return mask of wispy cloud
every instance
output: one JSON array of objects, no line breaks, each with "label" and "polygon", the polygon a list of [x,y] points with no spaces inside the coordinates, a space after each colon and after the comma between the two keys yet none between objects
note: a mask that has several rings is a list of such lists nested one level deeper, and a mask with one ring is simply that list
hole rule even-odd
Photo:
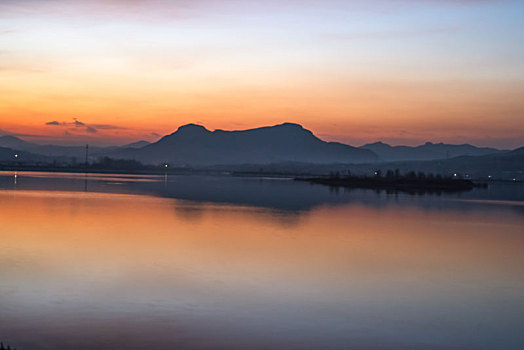
[{"label": "wispy cloud", "polygon": [[73,123],[75,127],[84,127],[87,125],[85,124],[84,123],[79,121],[75,118],[74,117],[74,121]]},{"label": "wispy cloud", "polygon": [[61,121],[61,122],[56,120],[50,121],[45,123],[46,126],[61,127],[67,128],[64,134],[67,135],[71,135],[80,132],[90,133],[91,134],[98,133],[99,130],[121,130],[126,128],[109,124],[88,124],[81,121],[74,117],[72,122]]}]

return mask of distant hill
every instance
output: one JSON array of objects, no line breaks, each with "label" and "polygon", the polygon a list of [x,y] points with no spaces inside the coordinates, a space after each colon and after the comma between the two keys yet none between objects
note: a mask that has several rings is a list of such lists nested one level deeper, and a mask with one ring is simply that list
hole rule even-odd
[{"label": "distant hill", "polygon": [[213,166],[209,168],[216,171],[232,171],[240,174],[245,173],[285,174],[300,175],[328,175],[334,173],[347,174],[349,170],[352,175],[372,175],[375,171],[380,170],[385,174],[389,170],[399,170],[402,175],[411,171],[438,174],[449,176],[456,173],[458,177],[468,177],[474,179],[499,179],[524,181],[524,147],[511,151],[507,151],[481,156],[462,156],[449,159],[414,161],[401,161],[374,163],[352,164],[345,164],[341,163],[329,164],[296,163],[292,162],[267,164],[263,166],[255,164],[246,164]]},{"label": "distant hill", "polygon": [[428,160],[447,159],[462,156],[480,156],[504,152],[497,149],[491,148],[482,148],[467,144],[458,145],[439,143],[434,143],[428,142],[422,145],[414,147],[406,146],[392,146],[382,142],[377,142],[375,143],[367,144],[360,147],[360,148],[370,150],[377,154],[378,159],[376,160],[386,162],[394,161],[417,160]]},{"label": "distant hill", "polygon": [[[86,150],[84,145],[80,146],[66,146],[47,144],[43,145],[25,141],[13,135],[6,134],[8,135],[0,136],[0,147],[10,148],[11,149],[21,151],[28,151],[32,153],[50,157],[67,157],[80,159],[84,159]],[[114,151],[122,149],[130,148],[134,149],[143,147],[149,145],[150,143],[146,141],[140,141],[121,146],[97,147],[89,147],[89,155],[93,157],[101,156]]]},{"label": "distant hill", "polygon": [[496,173],[500,178],[516,177],[522,180],[524,177],[524,146],[511,151],[506,151],[498,153],[481,156],[463,156],[441,161],[442,165],[450,169],[456,169],[457,171],[474,173],[478,177],[484,177],[491,174],[492,175]]},{"label": "distant hill", "polygon": [[374,161],[377,157],[372,151],[334,142],[326,142],[314,136],[312,132],[297,124],[288,123],[278,125],[238,131],[228,131],[220,130],[210,131],[201,125],[191,124],[182,126],[175,132],[162,138],[157,142],[136,150],[124,150],[115,152],[110,156],[135,159],[148,164],[169,163],[173,165],[193,165],[240,164],[246,163],[257,164],[264,164],[289,161],[315,163],[358,163]]},{"label": "distant hill", "polygon": [[[85,157],[85,146],[66,146],[52,145],[48,144],[44,145],[28,142],[12,135],[6,135],[4,136],[0,136],[0,147],[10,148],[19,151],[25,151],[46,156],[57,157]],[[93,147],[91,151],[95,152],[103,150],[106,148]]]},{"label": "distant hill", "polygon": [[10,148],[14,149],[25,150],[35,145],[12,135],[3,135],[5,136],[0,136],[0,147]]},{"label": "distant hill", "polygon": [[146,146],[150,144],[150,142],[142,140],[136,142],[124,145],[119,147],[120,148],[124,149],[125,148],[141,148]]},{"label": "distant hill", "polygon": [[[403,173],[410,171],[421,171],[427,173],[431,173],[447,175],[456,174],[460,177],[462,176],[477,179],[487,179],[489,178],[510,180],[514,178],[518,180],[524,180],[524,146],[511,151],[501,151],[497,153],[478,156],[461,156],[448,159],[420,161],[399,161],[387,163],[383,163],[375,168],[385,171],[388,169],[398,169]],[[371,166],[367,166],[367,173],[373,170]]]},{"label": "distant hill", "polygon": [[502,151],[497,153],[480,156],[461,156],[448,159],[425,161],[401,161],[389,163],[385,163],[380,166],[382,170],[399,168],[403,173],[411,170],[418,171],[422,171],[428,173],[437,173],[450,175],[455,173],[459,176],[466,176],[477,179],[487,179],[490,177],[496,179],[504,179],[509,180],[514,178],[521,181],[524,180],[524,147],[510,151]]},{"label": "distant hill", "polygon": [[52,158],[44,156],[39,154],[35,154],[30,152],[15,150],[11,148],[3,147],[0,146],[0,162],[20,162],[24,163],[29,162],[52,162],[53,160]]}]

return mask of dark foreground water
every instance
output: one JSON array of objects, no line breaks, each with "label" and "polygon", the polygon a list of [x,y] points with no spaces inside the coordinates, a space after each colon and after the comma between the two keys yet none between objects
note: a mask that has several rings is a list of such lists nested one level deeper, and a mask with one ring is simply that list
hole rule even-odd
[{"label": "dark foreground water", "polygon": [[184,177],[22,173],[0,172],[0,340],[20,350],[150,349],[524,349],[524,187],[520,184],[491,184],[489,188],[458,194],[412,195],[359,190],[347,191],[284,180],[224,177]]}]

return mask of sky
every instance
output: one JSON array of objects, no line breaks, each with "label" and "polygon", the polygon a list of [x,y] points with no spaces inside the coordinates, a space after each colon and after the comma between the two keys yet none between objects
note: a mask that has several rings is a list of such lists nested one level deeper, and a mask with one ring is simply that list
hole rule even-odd
[{"label": "sky", "polygon": [[210,129],[236,130],[289,122],[299,123],[323,139],[359,145],[380,140],[393,144],[417,145],[424,142],[471,143],[476,145],[515,148],[524,144],[524,1],[496,0],[177,0],[0,0],[0,133],[12,133],[32,142],[71,144],[122,144],[139,140],[153,141],[187,123],[199,123]]}]

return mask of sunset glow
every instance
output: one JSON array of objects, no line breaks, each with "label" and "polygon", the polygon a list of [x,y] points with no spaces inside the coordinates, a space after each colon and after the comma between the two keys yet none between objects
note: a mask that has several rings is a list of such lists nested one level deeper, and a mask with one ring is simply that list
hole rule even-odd
[{"label": "sunset glow", "polygon": [[381,140],[396,144],[418,144],[425,141],[473,144],[506,148],[522,146],[524,138],[524,26],[521,19],[524,8],[522,1],[414,0],[297,1],[155,0],[120,1],[8,0],[0,3],[0,133],[7,132],[35,142],[74,144],[85,142],[104,144],[133,142],[142,139],[153,141],[187,123],[200,123],[211,129],[244,129],[289,121],[302,124],[323,139],[341,141],[356,145]]}]

